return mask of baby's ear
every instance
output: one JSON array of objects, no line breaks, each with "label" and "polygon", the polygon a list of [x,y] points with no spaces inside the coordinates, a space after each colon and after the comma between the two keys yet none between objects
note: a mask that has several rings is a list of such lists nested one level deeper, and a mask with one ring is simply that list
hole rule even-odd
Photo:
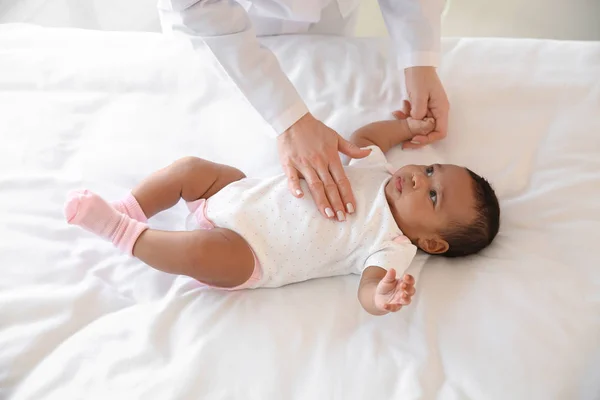
[{"label": "baby's ear", "polygon": [[449,250],[449,246],[448,242],[443,239],[439,237],[431,237],[433,238],[419,239],[417,244],[419,248],[430,254],[442,254]]}]

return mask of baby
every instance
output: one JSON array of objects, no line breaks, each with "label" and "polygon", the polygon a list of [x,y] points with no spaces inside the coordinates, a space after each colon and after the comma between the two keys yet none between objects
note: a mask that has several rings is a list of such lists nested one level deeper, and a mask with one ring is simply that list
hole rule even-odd
[{"label": "baby", "polygon": [[[359,301],[365,310],[375,316],[397,311],[409,304],[415,292],[413,276],[407,275],[397,278],[395,270],[406,271],[418,248],[427,253],[455,257],[476,253],[491,243],[499,228],[499,204],[494,192],[487,181],[466,168],[453,165],[407,165],[394,172],[383,154],[394,146],[432,131],[436,122],[430,118],[420,121],[401,118],[372,123],[356,131],[350,139],[355,145],[372,150],[366,158],[352,160],[345,169],[356,199],[356,207],[345,217],[327,219],[321,215],[309,195],[298,199],[290,196],[285,175],[264,179],[246,178],[242,172],[232,167],[193,157],[183,158],[149,176],[123,200],[110,204],[88,190],[71,192],[65,205],[65,213],[68,223],[77,225],[110,241],[121,250],[164,272],[189,276],[207,285],[230,290],[238,289],[281,286],[310,279],[355,273],[362,275],[358,291]],[[175,232],[150,229],[146,223],[149,218],[177,204],[181,198],[185,200],[191,213],[187,219],[188,231]],[[303,193],[310,193],[305,181],[301,181]]]}]

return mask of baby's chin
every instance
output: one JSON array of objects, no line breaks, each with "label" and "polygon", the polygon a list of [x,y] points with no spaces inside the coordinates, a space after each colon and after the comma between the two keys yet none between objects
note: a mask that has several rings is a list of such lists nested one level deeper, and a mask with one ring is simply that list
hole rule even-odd
[{"label": "baby's chin", "polygon": [[404,232],[402,225],[398,216],[400,213],[396,205],[396,201],[398,200],[399,196],[396,189],[394,181],[394,176],[386,185],[384,190],[388,206],[396,223],[400,229],[400,230]]},{"label": "baby's chin", "polygon": [[393,175],[391,179],[386,183],[384,190],[387,202],[390,208],[393,212],[395,215],[395,209],[394,200],[396,200],[398,196],[396,195],[398,195],[397,191],[395,187],[395,183],[396,175]]}]

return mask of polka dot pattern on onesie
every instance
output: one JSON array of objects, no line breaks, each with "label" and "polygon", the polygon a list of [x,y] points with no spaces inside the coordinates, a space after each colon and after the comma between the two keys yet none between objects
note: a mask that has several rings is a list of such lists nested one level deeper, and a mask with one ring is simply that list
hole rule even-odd
[{"label": "polka dot pattern on onesie", "polygon": [[301,181],[305,197],[298,199],[289,194],[286,177],[282,175],[266,179],[247,178],[231,184],[207,200],[207,217],[217,226],[230,229],[241,235],[250,245],[261,263],[263,275],[256,287],[275,287],[316,278],[350,274],[359,274],[368,266],[375,265],[385,269],[393,267],[400,273],[408,267],[416,252],[416,246],[396,238],[403,236],[393,218],[383,190],[391,175],[384,156],[378,148],[374,148],[370,155],[364,159],[354,160],[345,168],[356,198],[356,208],[354,213],[348,215],[345,222],[327,219],[321,215],[313,201],[305,181]]}]

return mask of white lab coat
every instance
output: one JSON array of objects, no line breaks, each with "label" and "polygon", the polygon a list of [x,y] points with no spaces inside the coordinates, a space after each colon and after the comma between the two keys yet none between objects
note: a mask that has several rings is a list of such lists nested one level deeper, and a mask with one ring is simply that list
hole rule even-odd
[{"label": "white lab coat", "polygon": [[[309,111],[289,80],[281,69],[277,60],[270,50],[260,46],[257,36],[281,34],[323,32],[318,29],[323,15],[331,15],[334,6],[338,21],[334,23],[333,18],[326,22],[329,32],[332,25],[337,25],[341,34],[348,31],[348,22],[354,19],[360,0],[158,0],[158,10],[163,32],[183,36],[196,48],[209,48],[225,71],[252,105],[272,127],[274,136],[282,133]],[[378,0],[388,31],[396,49],[399,66],[403,68],[414,66],[437,66],[439,61],[440,43],[440,22],[445,0]]]}]

